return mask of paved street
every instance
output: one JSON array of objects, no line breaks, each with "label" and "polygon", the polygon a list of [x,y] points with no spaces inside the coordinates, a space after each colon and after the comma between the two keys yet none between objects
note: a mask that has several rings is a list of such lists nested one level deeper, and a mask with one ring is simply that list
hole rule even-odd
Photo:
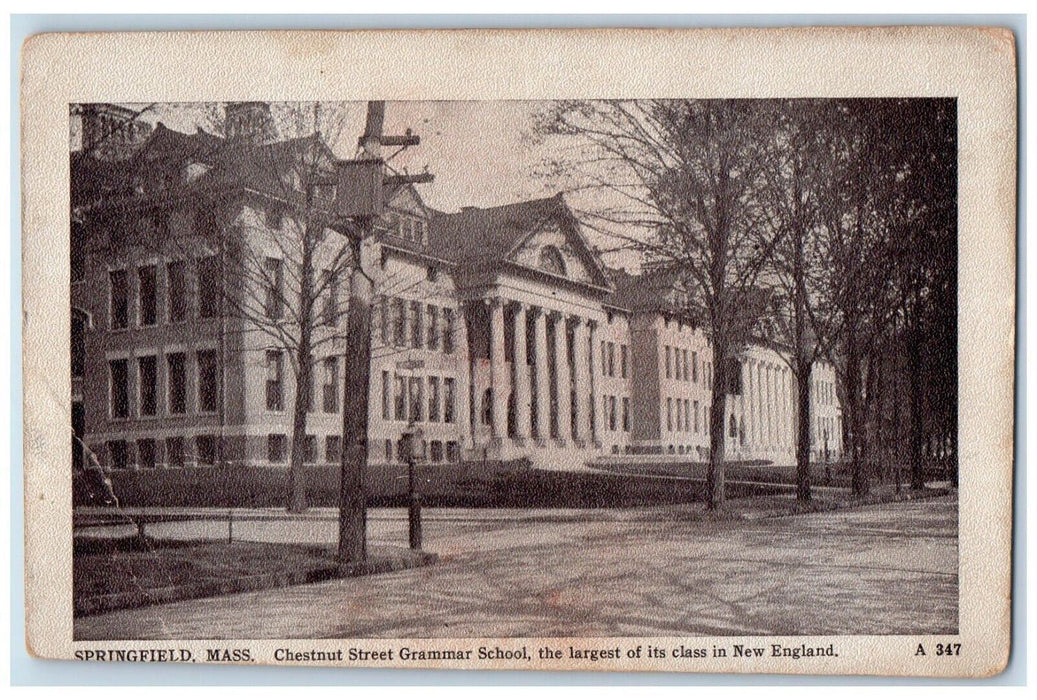
[{"label": "paved street", "polygon": [[[440,554],[440,563],[429,568],[117,612],[76,620],[76,639],[283,638],[809,634],[903,634],[955,632],[958,624],[957,504],[954,496],[797,517],[721,523],[652,520],[645,511],[529,511],[427,510],[425,524],[425,548]],[[296,525],[290,537],[283,522],[235,524],[235,538],[334,541],[335,523],[319,517]],[[371,513],[371,541],[405,543],[406,523],[401,510]],[[167,535],[196,536],[183,524],[169,524]]]}]

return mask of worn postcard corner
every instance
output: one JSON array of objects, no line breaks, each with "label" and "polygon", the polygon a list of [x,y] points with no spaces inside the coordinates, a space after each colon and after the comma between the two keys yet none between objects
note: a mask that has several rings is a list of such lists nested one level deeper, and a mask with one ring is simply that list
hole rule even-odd
[{"label": "worn postcard corner", "polygon": [[35,657],[92,661],[412,668],[711,672],[982,677],[1003,671],[1010,653],[1016,175],[1015,38],[1006,30],[979,26],[712,30],[108,33],[39,35],[22,48],[23,276],[27,647]]}]

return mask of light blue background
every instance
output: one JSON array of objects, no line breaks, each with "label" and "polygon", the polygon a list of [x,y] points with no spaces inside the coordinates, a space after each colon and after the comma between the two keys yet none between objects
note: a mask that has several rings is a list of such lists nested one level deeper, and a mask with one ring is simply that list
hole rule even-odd
[{"label": "light blue background", "polygon": [[[847,678],[636,673],[608,674],[545,672],[425,671],[357,669],[325,669],[135,664],[96,664],[39,660],[27,656],[24,641],[23,517],[21,327],[21,237],[12,233],[10,241],[11,291],[10,333],[12,372],[11,383],[11,681],[13,685],[525,685],[893,685],[958,685],[962,681],[857,677]],[[1026,74],[1026,17],[1022,15],[490,15],[475,16],[421,15],[12,15],[11,20],[11,232],[21,232],[20,209],[13,204],[20,201],[19,101],[20,48],[27,37],[42,32],[128,30],[331,29],[369,28],[678,27],[929,24],[1003,26],[1016,32],[1019,73],[1019,153],[1025,154]],[[1026,476],[1025,472],[1026,424],[1026,377],[1024,363],[1017,362],[1015,509],[1012,654],[1008,669],[1000,676],[970,683],[977,685],[1024,685],[1026,681]],[[1026,308],[1025,197],[1019,197],[1017,357],[1026,358],[1025,313]],[[1026,163],[1020,154],[1019,193],[1026,191]]]}]

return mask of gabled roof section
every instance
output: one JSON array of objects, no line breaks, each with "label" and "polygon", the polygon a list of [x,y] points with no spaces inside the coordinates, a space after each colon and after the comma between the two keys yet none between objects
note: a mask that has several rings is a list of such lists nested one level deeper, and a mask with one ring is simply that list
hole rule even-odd
[{"label": "gabled roof section", "polygon": [[559,194],[552,197],[487,208],[469,207],[451,215],[430,209],[429,250],[437,256],[454,260],[460,265],[470,268],[493,268],[505,265],[517,248],[533,234],[553,226],[559,227],[566,235],[591,274],[595,286],[607,289],[611,288],[611,284],[598,257],[581,233],[579,222]]}]

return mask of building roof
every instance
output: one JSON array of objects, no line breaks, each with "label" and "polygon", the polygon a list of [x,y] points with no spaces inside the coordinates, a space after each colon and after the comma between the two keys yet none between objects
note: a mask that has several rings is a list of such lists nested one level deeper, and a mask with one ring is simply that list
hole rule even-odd
[{"label": "building roof", "polygon": [[576,243],[574,248],[590,272],[596,286],[609,289],[611,283],[597,256],[580,232],[578,221],[560,193],[552,197],[530,200],[494,207],[466,207],[457,213],[445,213],[430,209],[429,236],[428,250],[432,255],[453,260],[462,266],[475,269],[501,266],[506,263],[518,247],[532,234],[555,225]]}]

